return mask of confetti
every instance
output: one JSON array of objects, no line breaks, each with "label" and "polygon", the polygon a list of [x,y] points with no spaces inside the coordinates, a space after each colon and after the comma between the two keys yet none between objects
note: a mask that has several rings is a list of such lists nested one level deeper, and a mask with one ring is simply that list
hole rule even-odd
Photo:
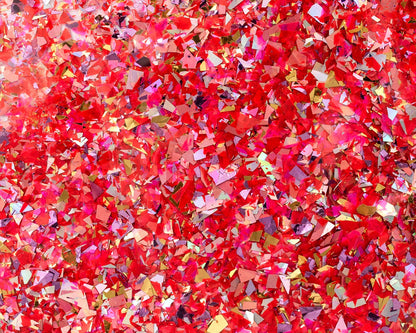
[{"label": "confetti", "polygon": [[227,321],[225,319],[222,315],[219,315],[215,317],[214,320],[208,328],[207,332],[210,333],[218,333],[224,330],[228,325]]},{"label": "confetti", "polygon": [[183,1],[15,1],[2,2],[0,57],[0,330],[6,332],[155,332],[412,332],[414,325],[416,248],[414,244],[416,169],[415,147],[416,103],[414,91],[416,62],[414,1],[352,1],[284,2],[275,0]]}]

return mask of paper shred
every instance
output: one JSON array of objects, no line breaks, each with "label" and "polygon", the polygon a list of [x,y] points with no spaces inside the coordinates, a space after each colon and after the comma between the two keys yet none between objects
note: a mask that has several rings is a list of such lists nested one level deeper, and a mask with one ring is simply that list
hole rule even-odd
[{"label": "paper shred", "polygon": [[319,19],[322,15],[323,17],[324,12],[323,8],[318,4],[314,4],[309,10],[308,13],[310,16],[314,18],[317,22],[322,23]]},{"label": "paper shred", "polygon": [[317,81],[322,82],[327,82],[329,76],[325,72],[326,70],[324,65],[317,62],[314,66],[312,70],[312,74],[316,79]]},{"label": "paper shred", "polygon": [[405,289],[401,282],[404,275],[405,274],[401,272],[397,272],[395,277],[392,278],[389,282],[390,285],[397,291],[405,290]]},{"label": "paper shred", "polygon": [[363,204],[362,204],[357,207],[357,212],[360,214],[364,215],[369,216],[373,215],[376,211],[376,207],[370,206]]},{"label": "paper shred", "polygon": [[267,216],[269,217],[260,218],[259,220],[264,226],[264,231],[271,235],[272,235],[277,231],[277,227],[275,221],[274,221],[272,216]]},{"label": "paper shred", "polygon": [[153,296],[157,295],[156,291],[151,282],[148,278],[146,278],[143,283],[142,288],[141,286],[142,291],[146,293],[149,296]]},{"label": "paper shred", "polygon": [[145,238],[148,234],[145,230],[141,229],[133,229],[133,231],[132,231],[126,235],[124,239],[126,240],[133,239],[133,238],[138,242]]},{"label": "paper shred", "polygon": [[224,317],[225,316],[219,315],[217,315],[213,320],[209,326],[207,330],[208,333],[218,333],[224,330],[228,325],[228,323]]},{"label": "paper shred", "polygon": [[147,57],[141,57],[141,58],[137,60],[137,63],[142,67],[150,67],[151,65],[150,59]]},{"label": "paper shred", "polygon": [[256,272],[254,271],[249,270],[240,268],[238,271],[239,278],[241,282],[245,282],[254,279],[256,276]]},{"label": "paper shred", "polygon": [[26,269],[21,271],[21,275],[23,279],[23,283],[26,284],[27,284],[32,276],[32,274],[30,270]]},{"label": "paper shred", "polygon": [[285,276],[283,275],[279,275],[279,277],[282,283],[287,294],[291,293],[290,292],[290,283],[289,279]]},{"label": "paper shred", "polygon": [[130,90],[134,88],[136,84],[143,75],[143,72],[137,70],[131,69],[130,69],[128,73],[127,83],[126,85],[126,89]]},{"label": "paper shred", "polygon": [[[236,176],[236,171],[232,170],[216,169],[213,170],[208,172],[208,173],[213,179],[216,185],[219,185],[231,179]],[[201,157],[201,159],[203,159],[205,155],[201,155],[201,153],[198,153],[200,154],[196,154],[197,158]]]},{"label": "paper shred", "polygon": [[215,67],[219,65],[224,61],[215,54],[211,51],[210,52],[209,50],[208,59],[213,66]]},{"label": "paper shred", "polygon": [[111,212],[107,209],[104,207],[99,205],[97,208],[96,216],[100,221],[107,222],[111,214]]},{"label": "paper shred", "polygon": [[301,272],[298,267],[297,269],[288,275],[289,280],[290,279],[294,279],[298,278],[302,276]]},{"label": "paper shred", "polygon": [[383,201],[378,204],[376,208],[377,213],[381,215],[384,219],[385,218],[389,216],[393,217],[397,216],[397,213],[395,207],[391,204],[387,202]]},{"label": "paper shred", "polygon": [[262,152],[259,156],[258,159],[259,162],[265,174],[273,180],[276,178],[271,174],[273,170],[273,166],[266,160],[267,156],[266,154]]},{"label": "paper shred", "polygon": [[198,272],[195,278],[195,282],[199,283],[207,279],[210,279],[210,277],[208,273],[203,269],[198,269]]},{"label": "paper shred", "polygon": [[297,181],[301,181],[305,179],[307,177],[305,173],[297,166],[295,166],[290,172],[290,173]]},{"label": "paper shred", "polygon": [[268,288],[272,289],[277,288],[277,282],[279,278],[277,274],[271,274],[267,277],[267,281],[266,288]]},{"label": "paper shred", "polygon": [[343,318],[343,316],[340,316],[338,321],[335,327],[334,332],[341,333],[348,331],[347,327]]},{"label": "paper shred", "polygon": [[389,119],[393,121],[394,120],[398,113],[399,112],[395,110],[390,108],[387,108],[388,112],[388,115]]}]

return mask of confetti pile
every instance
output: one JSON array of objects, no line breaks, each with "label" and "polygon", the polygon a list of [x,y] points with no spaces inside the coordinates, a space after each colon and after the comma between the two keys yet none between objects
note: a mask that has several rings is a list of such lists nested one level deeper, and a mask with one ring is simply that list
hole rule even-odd
[{"label": "confetti pile", "polygon": [[126,1],[58,0],[4,0],[0,5],[0,331],[5,332],[211,332],[416,332],[416,245],[415,241],[416,137],[416,2],[408,0],[330,0],[289,2],[285,0],[130,0]]}]

